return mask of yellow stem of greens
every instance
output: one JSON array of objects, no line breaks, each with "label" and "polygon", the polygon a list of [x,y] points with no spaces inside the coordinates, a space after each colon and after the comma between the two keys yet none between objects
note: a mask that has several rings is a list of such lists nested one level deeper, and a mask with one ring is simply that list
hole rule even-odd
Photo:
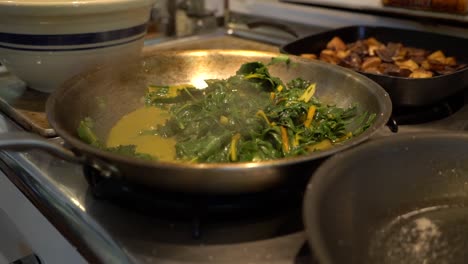
[{"label": "yellow stem of greens", "polygon": [[330,148],[332,147],[332,143],[329,139],[325,139],[320,142],[309,146],[307,147],[309,151],[325,150]]},{"label": "yellow stem of greens", "polygon": [[256,116],[262,117],[266,122],[270,127],[271,125],[271,124],[268,118],[263,110],[258,110],[256,114]]},{"label": "yellow stem of greens", "polygon": [[229,150],[231,161],[237,161],[238,157],[237,156],[237,146],[238,142],[240,139],[241,135],[238,133],[237,133],[233,136],[232,136],[230,148],[230,152]]},{"label": "yellow stem of greens", "polygon": [[293,147],[297,147],[299,144],[300,139],[302,139],[301,135],[299,134],[301,133],[299,133],[295,134],[295,135],[293,143]]},{"label": "yellow stem of greens", "polygon": [[219,121],[222,125],[226,125],[229,124],[229,118],[223,115],[221,115]]},{"label": "yellow stem of greens", "polygon": [[245,75],[244,78],[244,79],[248,79],[263,78],[264,76],[264,75],[256,73],[252,73],[252,74]]},{"label": "yellow stem of greens", "polygon": [[273,101],[275,99],[276,95],[274,92],[271,92],[270,95],[270,101]]},{"label": "yellow stem of greens", "polygon": [[352,132],[348,132],[348,133],[341,137],[335,140],[335,142],[340,142],[348,139],[352,137],[353,136]]},{"label": "yellow stem of greens", "polygon": [[287,129],[283,126],[279,127],[281,128],[282,148],[284,153],[288,153],[290,150],[289,141],[288,132],[287,134]]},{"label": "yellow stem of greens", "polygon": [[316,84],[314,83],[307,87],[305,92],[303,93],[299,99],[307,103],[308,102],[309,102],[312,97],[315,93],[316,89]]},{"label": "yellow stem of greens", "polygon": [[307,128],[309,128],[313,120],[314,114],[315,116],[316,108],[315,106],[310,106],[308,110],[307,116],[305,122],[304,121],[304,126]]}]

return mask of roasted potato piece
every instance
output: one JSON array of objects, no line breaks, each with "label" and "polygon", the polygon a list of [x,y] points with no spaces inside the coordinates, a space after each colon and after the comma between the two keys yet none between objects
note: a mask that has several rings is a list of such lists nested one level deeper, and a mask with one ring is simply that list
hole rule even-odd
[{"label": "roasted potato piece", "polygon": [[410,59],[411,60],[401,61],[396,61],[395,64],[401,68],[404,69],[408,69],[412,71],[414,71],[419,68],[419,65],[417,63]]},{"label": "roasted potato piece", "polygon": [[327,43],[327,49],[339,51],[339,50],[343,51],[347,49],[347,47],[345,43],[340,39],[342,38],[337,37],[333,37],[331,41]]},{"label": "roasted potato piece", "polygon": [[382,62],[382,60],[378,57],[369,57],[365,58],[361,66],[361,69],[366,70],[370,68],[377,68]]},{"label": "roasted potato piece", "polygon": [[365,41],[365,43],[369,46],[380,46],[383,44],[376,39],[377,38],[371,37],[369,39],[368,37]]},{"label": "roasted potato piece", "polygon": [[455,57],[446,57],[445,62],[445,64],[451,66],[455,66],[457,63]]},{"label": "roasted potato piece", "polygon": [[319,57],[320,59],[321,60],[330,63],[334,64],[338,64],[340,61],[340,60],[337,56],[335,52],[335,51],[327,49],[323,50],[322,50]]},{"label": "roasted potato piece", "polygon": [[351,50],[341,51],[342,50],[338,51],[337,52],[336,54],[338,58],[343,59],[347,57],[348,55],[349,57],[350,51]]},{"label": "roasted potato piece", "polygon": [[382,74],[382,72],[376,67],[372,67],[364,69],[363,68],[363,72],[367,73],[378,74]]},{"label": "roasted potato piece", "polygon": [[430,65],[429,61],[425,60],[421,63],[421,67],[425,70],[430,70],[431,68],[431,63]]},{"label": "roasted potato piece", "polygon": [[370,45],[368,48],[368,55],[370,56],[374,56],[376,55],[376,51],[382,47],[380,46],[374,45]]},{"label": "roasted potato piece", "polygon": [[438,50],[429,55],[427,58],[430,61],[436,61],[442,64],[444,64],[446,59],[446,57],[442,51],[440,50]]},{"label": "roasted potato piece", "polygon": [[408,76],[411,78],[428,78],[433,77],[433,72],[422,69],[418,69],[414,71]]},{"label": "roasted potato piece", "polygon": [[310,53],[303,53],[305,54],[300,54],[300,58],[301,57],[309,59],[317,59],[317,55]]}]

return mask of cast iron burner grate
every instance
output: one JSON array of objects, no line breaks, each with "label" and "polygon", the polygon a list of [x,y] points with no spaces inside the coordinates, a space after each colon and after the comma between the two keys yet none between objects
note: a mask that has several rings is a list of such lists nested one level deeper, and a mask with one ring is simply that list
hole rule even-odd
[{"label": "cast iron burner grate", "polygon": [[437,103],[425,106],[413,107],[395,107],[391,116],[398,125],[407,125],[420,124],[438,120],[445,118],[451,115],[460,109],[465,103],[465,91],[461,92],[463,93],[458,93],[441,101]]},{"label": "cast iron burner grate", "polygon": [[[206,227],[213,223],[224,223],[229,224],[249,221],[255,224],[270,221],[275,218],[282,219],[281,228],[276,227],[275,236],[294,233],[303,230],[301,211],[304,187],[290,186],[265,192],[231,195],[195,195],[163,191],[136,185],[113,178],[104,178],[98,175],[93,169],[85,168],[85,176],[90,186],[90,190],[95,198],[109,201],[115,205],[124,207],[132,211],[168,222],[173,221],[188,223],[191,225],[191,239],[200,239]],[[250,236],[246,233],[245,237]]]}]

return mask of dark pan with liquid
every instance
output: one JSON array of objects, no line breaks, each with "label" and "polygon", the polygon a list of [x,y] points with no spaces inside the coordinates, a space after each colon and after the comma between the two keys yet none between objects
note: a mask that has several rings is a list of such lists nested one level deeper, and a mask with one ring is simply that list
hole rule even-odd
[{"label": "dark pan with liquid", "polygon": [[468,137],[466,133],[434,132],[397,135],[375,140],[338,154],[324,162],[314,174],[307,188],[303,213],[309,244],[322,264],[365,264],[416,263],[437,264],[441,263],[462,264],[468,259],[468,160]]}]

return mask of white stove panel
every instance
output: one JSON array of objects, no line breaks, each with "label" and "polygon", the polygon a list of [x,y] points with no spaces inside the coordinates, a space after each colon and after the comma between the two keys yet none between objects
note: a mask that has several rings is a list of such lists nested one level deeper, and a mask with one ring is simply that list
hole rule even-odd
[{"label": "white stove panel", "polygon": [[[0,224],[1,239],[0,246],[0,264],[13,262],[23,258],[31,260],[34,253],[40,260],[40,264],[82,264],[87,263],[79,253],[38,210],[8,178],[4,173],[0,171]],[[30,261],[27,263],[35,263]]]}]

